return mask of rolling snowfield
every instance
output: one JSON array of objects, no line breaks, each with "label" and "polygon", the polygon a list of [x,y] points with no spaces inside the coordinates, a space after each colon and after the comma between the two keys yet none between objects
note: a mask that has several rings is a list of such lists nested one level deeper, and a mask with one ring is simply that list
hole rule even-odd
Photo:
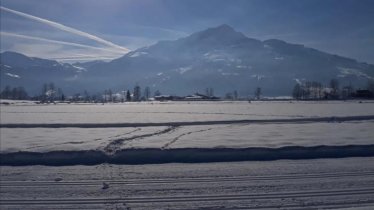
[{"label": "rolling snowfield", "polygon": [[374,101],[344,101],[298,102],[294,101],[218,102],[157,102],[113,104],[70,104],[42,105],[26,102],[11,101],[1,105],[0,190],[0,209],[72,209],[285,209],[374,209]]}]

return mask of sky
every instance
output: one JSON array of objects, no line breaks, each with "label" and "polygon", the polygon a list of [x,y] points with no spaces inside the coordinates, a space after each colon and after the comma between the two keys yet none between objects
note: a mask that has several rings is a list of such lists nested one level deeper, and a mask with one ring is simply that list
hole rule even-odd
[{"label": "sky", "polygon": [[187,36],[192,33],[223,24],[227,24],[249,37],[261,40],[274,39],[279,39],[292,43],[300,44],[327,52],[353,58],[359,61],[374,64],[374,0],[220,0],[101,0],[60,0],[56,1],[46,0],[1,0],[0,19],[1,52],[8,51],[15,51],[31,56],[58,60],[62,62],[81,62],[100,59],[109,60],[122,56],[132,50],[142,47],[151,45],[161,40],[173,40]]}]

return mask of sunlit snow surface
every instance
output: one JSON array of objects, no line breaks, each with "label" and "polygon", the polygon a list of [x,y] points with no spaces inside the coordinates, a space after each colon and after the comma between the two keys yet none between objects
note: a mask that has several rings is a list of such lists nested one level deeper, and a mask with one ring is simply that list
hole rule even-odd
[{"label": "sunlit snow surface", "polygon": [[[364,157],[374,155],[374,120],[353,117],[348,121],[338,121],[339,117],[352,116],[374,116],[374,103],[370,101],[324,102],[188,102],[100,104],[75,104],[37,105],[33,103],[8,101],[9,105],[1,105],[1,125],[33,124],[48,125],[43,127],[21,128],[0,128],[1,140],[0,209],[340,209],[374,209],[374,157]],[[182,126],[166,122],[198,122],[208,122],[198,125]],[[97,123],[96,127],[86,128],[68,127],[75,123],[82,124]],[[128,123],[123,127],[102,127],[111,123]],[[266,120],[265,122],[238,123],[234,120],[257,120]],[[135,123],[160,123],[159,126],[135,126]],[[232,123],[212,124],[208,123],[221,119]],[[315,118],[318,120],[304,122],[293,119]],[[49,128],[55,123],[63,123],[59,128]],[[274,119],[292,119],[275,123]],[[242,155],[248,155],[247,161],[243,163]],[[327,117],[322,121],[317,117]],[[238,160],[242,162],[225,162]]]},{"label": "sunlit snow surface", "polygon": [[[237,148],[264,147],[277,148],[287,146],[347,145],[366,145],[374,143],[374,120],[365,121],[296,123],[274,123],[258,124],[254,123],[242,124],[183,126],[174,127],[170,129],[166,126],[148,127],[100,128],[1,128],[1,152],[31,151],[44,152],[58,150],[102,150],[113,141],[121,140],[116,149],[141,148],[160,148],[164,149],[179,148]],[[1,105],[1,124],[34,123],[46,124],[55,123],[97,123],[101,124],[110,123],[143,123],[176,122],[217,121],[223,120],[282,119],[316,117],[359,116],[374,115],[374,103],[370,101],[355,101],[301,102],[267,102],[156,102],[112,104],[74,104],[40,105],[29,103],[17,103],[10,105]]]},{"label": "sunlit snow surface", "polygon": [[145,123],[150,122],[199,121],[218,120],[251,119],[301,118],[306,117],[331,116],[341,116],[374,115],[374,103],[369,101],[362,103],[356,101],[340,102],[333,101],[329,102],[272,102],[267,102],[194,102],[134,103],[96,105],[90,104],[87,105],[83,104],[76,105],[72,104],[54,105],[19,105],[1,106],[1,123],[104,123],[141,122]]}]

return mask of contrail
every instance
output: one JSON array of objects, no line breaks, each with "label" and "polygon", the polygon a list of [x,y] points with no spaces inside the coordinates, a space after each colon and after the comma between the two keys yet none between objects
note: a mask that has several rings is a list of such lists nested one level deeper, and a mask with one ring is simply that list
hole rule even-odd
[{"label": "contrail", "polygon": [[89,45],[85,45],[71,42],[60,41],[54,40],[38,37],[31,36],[18,34],[6,32],[1,32],[0,30],[0,35],[5,36],[9,36],[18,38],[27,39],[33,40],[46,42],[64,45],[79,47],[83,48],[99,50],[104,51],[106,51],[118,54],[123,54],[117,50],[110,49],[106,48],[94,47]]},{"label": "contrail", "polygon": [[88,38],[97,42],[113,48],[118,50],[123,53],[126,53],[130,51],[130,50],[124,47],[115,44],[111,42],[98,37],[88,33],[69,27],[62,24],[45,19],[41,18],[31,15],[21,12],[17,11],[1,6],[0,5],[0,9],[26,18],[40,22],[58,29],[75,34],[84,37]]}]

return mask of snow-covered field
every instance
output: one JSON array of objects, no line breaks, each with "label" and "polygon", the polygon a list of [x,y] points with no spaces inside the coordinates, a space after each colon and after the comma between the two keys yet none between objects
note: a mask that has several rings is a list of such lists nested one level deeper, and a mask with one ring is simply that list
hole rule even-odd
[{"label": "snow-covered field", "polygon": [[50,167],[46,166],[2,167],[0,187],[0,201],[1,209],[309,209],[343,209],[348,208],[364,210],[374,209],[374,158],[345,158],[339,159],[289,160],[218,163],[181,164],[181,163],[141,165],[112,165],[104,164],[92,166],[72,166]]},{"label": "snow-covered field", "polygon": [[297,118],[310,117],[339,116],[374,115],[374,101],[363,101],[363,104],[356,101],[348,101],[296,102],[280,101],[254,102],[250,103],[246,102],[229,102],[161,102],[139,103],[111,104],[107,104],[103,105],[99,104],[66,104],[48,105],[24,104],[20,103],[13,105],[6,106],[6,105],[1,106],[1,123],[121,123],[125,122],[129,123],[172,122],[223,120],[262,119]]},{"label": "snow-covered field", "polygon": [[[307,146],[330,145],[360,145],[373,144],[374,129],[374,121],[368,121],[366,122],[324,123],[290,124],[253,124],[192,126],[178,127],[171,131],[159,135],[155,134],[168,128],[163,126],[159,127],[117,128],[1,128],[1,151],[6,152],[27,151],[44,152],[56,150],[98,150],[102,149],[111,142],[119,139],[123,139],[123,143],[119,145],[121,149],[136,148],[163,148],[167,149],[174,148],[233,148],[266,147],[275,148],[287,146]],[[142,136],[150,134],[145,137]]]},{"label": "snow-covered field", "polygon": [[[112,142],[117,141],[116,150],[132,148],[160,148],[164,149],[179,148],[233,148],[266,147],[277,148],[287,146],[349,145],[364,145],[373,143],[374,128],[374,120],[362,120],[342,122],[337,121],[293,122],[271,122],[277,119],[296,119],[323,117],[365,116],[374,116],[374,101],[366,101],[360,103],[356,101],[332,101],[328,102],[192,102],[136,103],[95,105],[95,104],[81,105],[68,104],[52,105],[38,105],[26,103],[5,106],[1,106],[1,124],[39,124],[48,125],[56,123],[64,123],[63,127],[53,128],[44,127],[18,128],[0,128],[1,134],[1,152],[6,153],[20,151],[27,151],[44,152],[56,150],[102,150]],[[234,121],[237,120],[268,120],[267,123],[237,123],[209,124],[213,121]],[[168,122],[198,122],[206,122],[206,125],[168,126]],[[110,123],[127,123],[130,127],[103,128],[99,127]],[[84,128],[70,127],[69,124],[89,124],[94,122],[99,126],[92,128]],[[161,123],[161,126],[135,126],[131,128],[132,123]]]},{"label": "snow-covered field", "polygon": [[[374,205],[374,101],[280,102],[162,102],[111,104],[72,104],[40,105],[28,102],[10,102],[0,105],[1,122],[0,135],[1,139],[0,202],[1,209],[41,209],[72,208],[95,209],[189,209],[203,208],[214,209],[226,208],[241,209],[275,208],[286,209],[356,208],[369,209]],[[121,163],[126,165],[116,165],[111,163]],[[145,163],[165,163],[159,165]],[[245,162],[231,162],[238,161],[252,160]]]}]

